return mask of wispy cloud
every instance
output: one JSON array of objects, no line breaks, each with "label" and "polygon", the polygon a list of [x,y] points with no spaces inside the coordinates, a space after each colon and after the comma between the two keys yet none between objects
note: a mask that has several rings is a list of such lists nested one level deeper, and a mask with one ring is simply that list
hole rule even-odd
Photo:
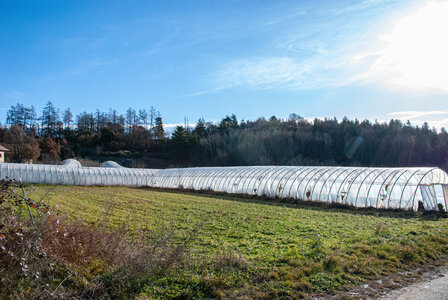
[{"label": "wispy cloud", "polygon": [[386,115],[394,119],[398,119],[404,122],[409,120],[412,124],[417,125],[421,125],[425,122],[439,129],[443,127],[448,128],[448,110],[434,110],[430,111],[402,111],[392,112]]},{"label": "wispy cloud", "polygon": [[[448,41],[440,34],[445,32],[446,26],[436,26],[448,23],[441,17],[425,30],[417,31],[406,25],[415,21],[420,24],[429,21],[427,15],[432,15],[437,8],[448,11],[448,2],[440,6],[416,6],[411,14],[400,18],[385,33],[373,30],[368,32],[350,31],[354,28],[333,29],[340,26],[341,20],[336,21],[337,26],[330,20],[324,24],[314,24],[312,28],[307,28],[295,34],[280,36],[266,47],[276,49],[283,55],[254,56],[226,61],[219,65],[207,79],[209,85],[207,89],[187,95],[192,96],[234,88],[251,89],[279,89],[286,90],[309,89],[355,85],[377,85],[400,90],[404,92],[426,91],[430,90],[448,92]],[[332,12],[336,15],[356,11],[367,10],[372,6],[383,2],[383,0],[368,0],[356,5],[342,7]],[[420,35],[420,40],[425,41],[425,36],[430,35],[427,45],[420,46],[411,38],[407,36],[412,33]],[[431,10],[429,14],[424,11]]]},{"label": "wispy cloud", "polygon": [[[362,70],[368,69],[366,65],[371,64],[373,59],[371,55],[364,57],[356,54],[361,52],[362,46],[356,47],[365,43],[359,41],[361,34],[349,26],[345,27],[342,16],[335,16],[342,12],[335,11],[315,16],[320,19],[314,23],[302,23],[295,19],[299,12],[288,17],[278,19],[285,20],[291,19],[290,26],[298,30],[287,30],[283,33],[275,36],[261,49],[259,53],[272,53],[268,56],[264,55],[249,56],[242,58],[225,61],[215,69],[212,75],[207,78],[210,87],[203,91],[214,92],[233,88],[260,89],[280,89],[287,90],[310,89],[334,86],[343,86],[359,81],[362,77]],[[377,2],[375,1],[367,1],[355,7],[343,6],[336,9],[363,10]],[[191,95],[204,94],[200,91]]]},{"label": "wispy cloud", "polygon": [[24,97],[25,95],[25,94],[19,91],[10,91],[12,92],[8,92],[4,93],[4,96],[11,99],[18,100]]},{"label": "wispy cloud", "polygon": [[[174,128],[178,126],[183,126],[184,128],[185,124],[186,123],[166,123],[168,124],[163,124],[163,127],[166,128]],[[197,125],[194,123],[187,123],[187,126],[190,127],[194,127]]]},{"label": "wispy cloud", "polygon": [[335,15],[339,15],[353,13],[359,11],[364,10],[372,6],[380,4],[386,0],[366,0],[360,2],[349,5],[345,5],[341,7],[334,10],[333,12]]},{"label": "wispy cloud", "polygon": [[436,110],[432,111],[406,111],[392,112],[387,115],[389,116],[399,118],[403,118],[411,120],[423,117],[433,116],[448,115],[448,110]]},{"label": "wispy cloud", "polygon": [[333,86],[341,86],[346,85],[356,80],[355,76],[347,74],[350,62],[347,58],[330,56],[326,57],[314,58],[301,60],[289,57],[269,57],[253,58],[246,60],[241,60],[228,63],[217,73],[215,85],[218,86],[215,90],[241,87],[255,89],[287,89],[291,90],[298,89],[309,89]]},{"label": "wispy cloud", "polygon": [[180,96],[180,98],[185,98],[198,96],[208,94],[214,92],[216,92],[220,89],[207,89],[209,90],[204,90],[191,93],[190,93]]},{"label": "wispy cloud", "polygon": [[241,60],[227,64],[218,74],[218,79],[223,87],[233,87],[242,86],[256,88],[265,88],[282,87],[294,84],[299,84],[302,78],[304,73],[306,73],[306,67],[299,64],[292,59],[287,57],[272,57],[268,58],[258,58],[247,60]]}]

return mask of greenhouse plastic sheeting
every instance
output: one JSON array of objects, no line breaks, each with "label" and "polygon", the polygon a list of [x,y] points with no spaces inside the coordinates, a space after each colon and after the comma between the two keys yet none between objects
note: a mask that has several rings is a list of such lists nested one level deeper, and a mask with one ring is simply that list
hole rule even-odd
[{"label": "greenhouse plastic sheeting", "polygon": [[285,166],[252,166],[248,167],[211,167],[161,170],[153,174],[149,185],[153,187],[183,189],[206,190],[238,194],[245,194],[263,196],[271,198],[287,198],[330,203],[336,203],[360,207],[417,210],[420,204],[427,210],[437,210],[441,207],[446,210],[447,204],[446,200],[448,179],[448,175],[443,171],[437,168],[370,168],[348,167],[307,167]]},{"label": "greenhouse plastic sheeting", "polygon": [[319,202],[344,204],[359,207],[416,210],[420,208],[427,210],[446,210],[448,194],[448,175],[439,168],[381,168],[270,166],[226,167],[213,167],[168,169],[162,170],[125,168],[115,164],[106,164],[108,167],[81,167],[73,160],[60,166],[0,163],[0,178],[8,177],[20,179],[24,182],[33,183],[78,185],[118,185],[141,186],[175,189],[206,190],[210,191],[263,196],[271,198],[287,198]]},{"label": "greenhouse plastic sheeting", "polygon": [[0,164],[0,178],[10,177],[8,178],[20,179],[24,182],[28,183],[47,184],[80,185],[114,185],[137,186],[147,186],[153,173],[158,170],[152,169],[117,168],[95,167],[83,167],[78,166],[73,161],[59,165],[47,165],[25,164],[6,163]]}]

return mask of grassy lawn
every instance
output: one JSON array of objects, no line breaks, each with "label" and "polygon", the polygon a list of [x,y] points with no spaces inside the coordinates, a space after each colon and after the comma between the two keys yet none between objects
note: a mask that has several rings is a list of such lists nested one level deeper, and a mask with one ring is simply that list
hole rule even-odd
[{"label": "grassy lawn", "polygon": [[155,230],[162,227],[169,227],[179,239],[198,228],[199,232],[190,250],[191,256],[190,263],[177,269],[172,274],[159,278],[149,279],[143,294],[153,298],[188,297],[246,297],[255,298],[288,297],[301,297],[317,292],[327,292],[349,284],[355,284],[414,265],[423,264],[448,252],[448,218],[425,217],[387,212],[366,212],[324,207],[308,207],[301,205],[278,203],[235,197],[160,191],[139,188],[115,187],[37,186],[30,196],[38,199],[48,192],[46,202],[73,218],[88,223],[95,223],[102,219],[106,209],[110,208],[108,221],[112,227],[126,222],[137,228],[147,228]]}]

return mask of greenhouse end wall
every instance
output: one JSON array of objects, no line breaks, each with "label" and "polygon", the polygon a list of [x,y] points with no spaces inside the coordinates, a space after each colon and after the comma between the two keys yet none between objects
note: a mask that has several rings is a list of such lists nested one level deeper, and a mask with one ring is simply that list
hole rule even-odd
[{"label": "greenhouse end wall", "polygon": [[28,183],[78,185],[108,185],[141,186],[175,189],[208,190],[218,192],[264,196],[271,198],[288,198],[315,202],[334,203],[358,207],[372,207],[376,208],[414,210],[422,209],[435,211],[446,210],[448,195],[448,175],[439,168],[371,168],[349,167],[252,166],[238,167],[211,167],[168,169],[161,170],[124,168],[113,162],[106,162],[100,167],[83,167],[75,160],[68,160],[58,165],[0,164],[0,178],[8,177],[18,179]]}]

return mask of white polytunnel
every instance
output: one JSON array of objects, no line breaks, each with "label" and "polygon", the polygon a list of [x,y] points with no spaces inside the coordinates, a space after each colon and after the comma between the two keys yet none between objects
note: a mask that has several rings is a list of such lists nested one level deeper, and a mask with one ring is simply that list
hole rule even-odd
[{"label": "white polytunnel", "polygon": [[18,179],[28,183],[78,185],[106,185],[143,186],[172,189],[203,190],[236,194],[256,195],[271,198],[284,198],[318,202],[341,204],[363,208],[369,207],[389,209],[418,210],[446,210],[448,201],[448,175],[440,168],[387,168],[288,166],[205,167],[166,169],[162,170],[126,168],[112,162],[105,163],[102,167],[81,167],[75,159],[58,166],[4,163],[0,165],[0,178],[8,177]]},{"label": "white polytunnel", "polygon": [[74,159],[67,159],[63,161],[59,164],[62,166],[71,167],[81,167],[83,166],[79,163],[80,162]]},{"label": "white polytunnel", "polygon": [[15,179],[21,179],[24,183],[45,184],[80,185],[109,185],[132,186],[147,186],[153,173],[157,171],[156,169],[146,169],[111,167],[83,167],[75,160],[71,160],[60,165],[23,164],[9,163],[0,164],[0,179],[7,177]]},{"label": "white polytunnel", "polygon": [[372,168],[350,167],[322,167],[274,166],[250,166],[246,167],[209,167],[160,170],[153,174],[149,186],[161,188],[199,190],[263,196],[270,198],[286,198],[318,202],[335,203],[359,207],[369,207],[391,209],[419,210],[419,206],[426,210],[446,210],[448,193],[448,175],[439,168]]}]

